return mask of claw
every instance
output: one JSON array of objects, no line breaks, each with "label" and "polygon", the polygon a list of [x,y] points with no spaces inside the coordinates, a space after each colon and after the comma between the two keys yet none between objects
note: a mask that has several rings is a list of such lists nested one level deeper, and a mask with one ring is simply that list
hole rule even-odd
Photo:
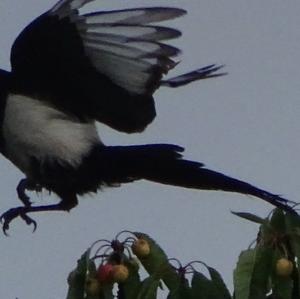
[{"label": "claw", "polygon": [[19,183],[17,187],[17,191],[18,197],[25,206],[31,206],[32,203],[31,202],[29,197],[25,192],[28,186],[28,180],[26,179],[22,179]]},{"label": "claw", "polygon": [[31,218],[26,214],[33,213],[49,211],[69,211],[73,208],[79,203],[77,199],[76,194],[70,193],[72,194],[64,194],[63,200],[57,204],[48,205],[44,206],[24,206],[13,208],[7,211],[0,216],[0,221],[2,224],[2,229],[4,234],[8,237],[7,231],[9,230],[9,226],[12,221],[13,220],[18,217],[22,218],[26,223],[28,225],[33,225],[33,233],[37,227],[37,223]]},{"label": "claw", "polygon": [[18,217],[20,217],[25,221],[27,225],[29,225],[33,224],[34,227],[33,232],[36,230],[37,226],[37,225],[36,221],[31,218],[27,215],[28,209],[28,207],[16,207],[18,208],[13,208],[9,210],[2,214],[0,218],[0,222],[3,223],[2,229],[4,234],[7,236],[8,236],[7,230],[8,231],[9,230],[9,226],[12,221],[13,220]]},{"label": "claw", "polygon": [[21,201],[26,207],[30,207],[32,204],[31,200],[30,202],[30,197],[26,194],[26,190],[32,191],[36,191],[38,193],[42,191],[42,187],[41,185],[34,182],[27,178],[23,178],[19,183],[17,187],[17,191],[18,197]]},{"label": "claw", "polygon": [[31,232],[35,232],[37,227],[37,222],[30,217],[26,214],[21,214],[20,217],[25,221],[27,225],[33,225],[33,231]]}]

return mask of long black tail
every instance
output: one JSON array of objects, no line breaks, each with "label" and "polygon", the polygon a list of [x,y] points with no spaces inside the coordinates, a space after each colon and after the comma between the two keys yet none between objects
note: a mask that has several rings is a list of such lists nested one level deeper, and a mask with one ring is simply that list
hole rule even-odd
[{"label": "long black tail", "polygon": [[[103,183],[112,184],[126,182],[143,179],[164,184],[196,189],[211,190],[220,190],[228,192],[235,192],[255,196],[264,200],[279,208],[290,211],[292,210],[288,204],[289,201],[277,195],[265,191],[245,182],[230,177],[223,174],[205,168],[202,163],[182,159],[183,148],[175,145],[163,144],[155,144],[151,145],[127,146],[110,146],[97,149],[97,155],[98,163],[94,160],[94,165],[98,164],[98,177]],[[101,169],[99,174],[99,168]]]}]

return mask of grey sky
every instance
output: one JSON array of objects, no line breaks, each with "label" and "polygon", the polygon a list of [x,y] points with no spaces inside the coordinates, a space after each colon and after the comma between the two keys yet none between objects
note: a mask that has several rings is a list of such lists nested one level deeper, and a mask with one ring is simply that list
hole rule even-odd
[{"label": "grey sky", "polygon": [[[299,182],[300,164],[299,154],[300,102],[299,80],[300,76],[300,38],[299,23],[300,1],[263,0],[215,0],[147,1],[97,0],[88,7],[94,9],[117,9],[138,6],[162,5],[177,6],[188,10],[188,15],[171,23],[182,31],[184,36],[173,43],[182,49],[181,63],[170,76],[212,63],[225,63],[229,76],[193,84],[179,89],[161,89],[156,94],[158,117],[144,134],[131,135],[119,134],[99,124],[99,133],[105,144],[139,144],[155,142],[168,142],[185,146],[187,157],[206,163],[208,167],[247,181],[293,200],[299,201],[300,186]],[[1,258],[0,263],[0,298],[43,299],[65,298],[67,273],[75,266],[78,256],[95,240],[101,238],[111,238],[122,229],[138,230],[148,233],[157,240],[170,256],[179,258],[184,263],[197,258],[218,269],[230,285],[232,281],[232,271],[240,251],[246,248],[256,235],[257,227],[230,214],[230,210],[253,212],[265,217],[272,207],[262,201],[245,196],[219,192],[201,192],[170,187],[144,182],[139,182],[116,189],[108,189],[92,197],[83,198],[78,207],[70,213],[49,213],[32,216],[38,221],[38,230],[32,235],[31,229],[18,220],[11,225],[10,239],[0,235]],[[0,5],[0,32],[1,40],[0,63],[3,68],[9,68],[9,50],[14,39],[22,28],[34,18],[54,4],[56,0],[1,0]],[[0,210],[4,211],[19,204],[16,197],[15,188],[22,174],[3,158],[1,162],[1,201]],[[44,194],[42,200],[46,203],[55,199]],[[32,199],[39,201],[33,193]]]}]

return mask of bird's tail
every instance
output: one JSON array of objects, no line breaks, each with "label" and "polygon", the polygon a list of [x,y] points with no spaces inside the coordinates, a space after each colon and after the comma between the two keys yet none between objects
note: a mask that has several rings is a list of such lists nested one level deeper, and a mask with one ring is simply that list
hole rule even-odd
[{"label": "bird's tail", "polygon": [[208,169],[201,163],[182,159],[183,148],[175,145],[165,144],[154,144],[152,145],[126,146],[115,146],[103,147],[97,150],[97,159],[100,159],[99,164],[94,160],[94,165],[101,164],[98,169],[101,182],[110,185],[117,183],[129,182],[137,180],[143,179],[164,184],[196,189],[209,190],[220,190],[228,192],[235,192],[243,194],[255,196],[264,200],[279,208],[290,211],[293,209],[288,206],[289,201],[281,197],[258,188],[250,184]]}]

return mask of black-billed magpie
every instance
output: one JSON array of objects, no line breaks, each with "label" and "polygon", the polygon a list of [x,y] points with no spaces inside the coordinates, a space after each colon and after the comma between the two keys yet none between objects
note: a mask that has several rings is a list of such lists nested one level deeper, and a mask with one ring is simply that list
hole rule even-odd
[{"label": "black-billed magpie", "polygon": [[[127,133],[142,132],[156,116],[153,94],[160,86],[176,87],[198,80],[220,76],[224,74],[217,72],[222,66],[210,65],[177,77],[163,80],[164,75],[178,64],[173,59],[180,51],[163,41],[179,37],[181,33],[177,30],[155,24],[186,14],[183,9],[164,7],[137,8],[131,9],[80,14],[79,9],[93,0],[61,0],[52,8],[29,24],[16,39],[11,49],[11,72],[0,70],[0,86],[1,124],[0,147],[2,154],[16,165],[26,176],[17,187],[18,196],[24,205],[10,210],[2,215],[4,233],[8,229],[10,221],[19,216],[29,224],[37,224],[26,214],[31,212],[60,210],[69,211],[77,205],[77,196],[96,191],[106,186],[113,186],[142,179],[160,183],[190,188],[236,192],[255,196],[286,210],[291,210],[287,200],[244,182],[205,168],[202,163],[182,159],[183,147],[170,144],[153,144],[129,146],[106,146],[97,133],[95,122],[101,122],[116,130]],[[27,190],[40,190],[42,187],[57,194],[61,200],[58,204],[43,206],[33,206],[25,192]]]}]

